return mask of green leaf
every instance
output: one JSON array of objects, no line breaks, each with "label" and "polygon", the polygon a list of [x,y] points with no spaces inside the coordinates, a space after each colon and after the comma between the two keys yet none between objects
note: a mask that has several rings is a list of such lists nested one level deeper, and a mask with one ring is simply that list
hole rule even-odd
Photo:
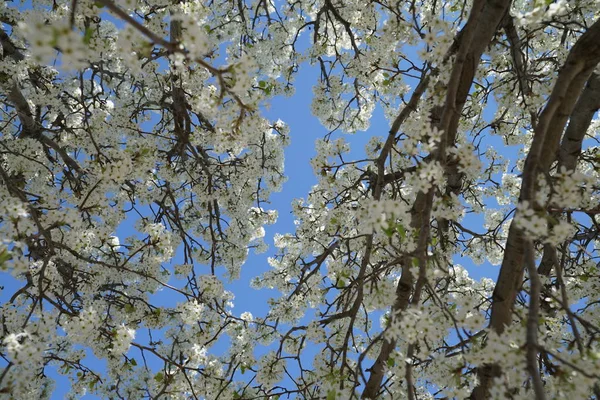
[{"label": "green leaf", "polygon": [[402,240],[406,239],[406,230],[403,225],[399,224],[396,227],[396,229]]},{"label": "green leaf", "polygon": [[395,359],[392,357],[391,357],[387,360],[387,364],[388,368],[391,368],[395,366]]},{"label": "green leaf", "polygon": [[393,235],[395,231],[394,227],[388,225],[388,227],[383,229],[383,231],[386,235],[387,236],[391,238]]},{"label": "green leaf", "polygon": [[154,376],[154,380],[160,383],[164,381],[164,373],[160,372],[159,372]]},{"label": "green leaf", "polygon": [[383,317],[384,327],[387,327],[389,324],[391,320],[390,316],[388,315],[390,314],[385,314]]},{"label": "green leaf", "polygon": [[86,45],[89,44],[93,35],[94,31],[92,28],[88,27],[89,28],[86,28],[83,39],[83,41]]},{"label": "green leaf", "polygon": [[61,372],[64,374],[68,374],[69,372],[72,368],[68,363],[64,362],[61,367]]},{"label": "green leaf", "polygon": [[265,88],[266,86],[266,82],[262,80],[258,82],[258,84],[260,88]]},{"label": "green leaf", "polygon": [[0,269],[4,269],[4,263],[12,259],[12,254],[8,251],[6,249],[2,249],[0,252]]},{"label": "green leaf", "polygon": [[330,390],[327,394],[327,400],[335,400],[336,398],[336,392],[332,390]]},{"label": "green leaf", "polygon": [[133,358],[129,360],[129,363],[134,366],[137,366],[137,361]]},{"label": "green leaf", "polygon": [[134,312],[135,311],[135,307],[134,306],[130,304],[126,304],[124,308],[125,312],[129,314]]}]

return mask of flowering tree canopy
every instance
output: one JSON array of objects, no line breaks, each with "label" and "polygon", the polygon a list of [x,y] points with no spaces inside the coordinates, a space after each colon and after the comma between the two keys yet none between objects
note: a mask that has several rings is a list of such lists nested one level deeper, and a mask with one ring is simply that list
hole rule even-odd
[{"label": "flowering tree canopy", "polygon": [[[501,399],[600,398],[600,118],[600,11],[597,0],[358,1],[354,0],[18,0],[0,3],[0,269],[19,283],[3,286],[0,313],[0,398],[49,399],[56,387],[52,372],[70,380],[70,399],[89,394],[112,399]],[[296,231],[276,236],[269,270],[251,283],[256,288],[277,289],[264,316],[233,312],[234,294],[224,289],[224,282],[238,279],[249,251],[266,251],[264,226],[275,222],[278,212],[269,209],[269,195],[285,182],[283,152],[291,134],[284,121],[269,121],[262,112],[279,96],[293,94],[298,68],[306,63],[319,70],[311,110],[330,133],[317,142],[312,167],[319,181],[305,197],[294,202]],[[472,279],[465,267],[486,262],[497,266],[498,279]],[[361,158],[349,156],[348,132],[370,136]],[[390,124],[386,133],[368,127],[375,107],[381,107]],[[167,292],[174,305],[163,305],[154,294]],[[128,238],[118,234],[127,225]],[[184,261],[172,267],[175,256]]]}]

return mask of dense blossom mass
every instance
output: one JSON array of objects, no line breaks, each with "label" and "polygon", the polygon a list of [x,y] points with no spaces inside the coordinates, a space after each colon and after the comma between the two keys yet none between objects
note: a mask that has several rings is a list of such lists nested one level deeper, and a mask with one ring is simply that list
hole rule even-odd
[{"label": "dense blossom mass", "polygon": [[[560,399],[600,399],[600,118],[600,7],[597,0],[452,0],[448,1],[338,0],[18,0],[0,2],[0,299],[0,399],[45,399],[54,396],[57,374],[70,383],[68,399],[90,394],[106,399]],[[313,87],[311,111],[330,133],[318,141],[311,165],[318,182],[303,199],[294,200],[295,231],[274,236],[275,248],[267,249],[264,226],[276,222],[278,212],[269,208],[270,193],[281,190],[285,179],[283,153],[292,133],[284,121],[267,119],[262,112],[273,102],[293,94],[298,70],[305,66],[321,72]],[[249,252],[270,252],[270,269],[252,281],[252,287],[277,289],[264,315],[233,311],[234,295],[223,284],[237,280]],[[465,267],[483,263],[496,266],[497,279],[473,279]],[[377,106],[389,120],[389,132],[369,127]],[[351,156],[352,134],[369,136],[365,149]]]}]

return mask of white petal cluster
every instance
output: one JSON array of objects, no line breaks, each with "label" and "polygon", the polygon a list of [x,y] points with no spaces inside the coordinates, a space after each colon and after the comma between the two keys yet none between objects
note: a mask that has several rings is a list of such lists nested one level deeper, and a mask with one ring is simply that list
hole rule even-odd
[{"label": "white petal cluster", "polygon": [[276,383],[280,381],[283,376],[284,371],[284,367],[283,362],[278,360],[274,352],[270,352],[259,360],[258,369],[256,376],[257,382],[268,388],[273,387]]},{"label": "white petal cluster", "polygon": [[114,331],[111,351],[116,355],[120,355],[126,353],[131,345],[131,343],[135,337],[135,330],[131,328],[121,325]]}]

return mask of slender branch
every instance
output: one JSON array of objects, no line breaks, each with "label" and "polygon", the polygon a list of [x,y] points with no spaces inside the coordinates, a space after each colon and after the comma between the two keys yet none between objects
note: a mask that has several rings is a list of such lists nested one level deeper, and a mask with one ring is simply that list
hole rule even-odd
[{"label": "slender branch", "polygon": [[540,302],[541,282],[535,264],[533,243],[530,239],[526,239],[526,263],[530,279],[531,291],[530,289],[529,306],[527,325],[526,343],[527,349],[527,368],[533,383],[534,392],[537,400],[545,400],[546,398],[542,381],[541,380],[538,364],[538,341],[537,337],[538,333],[538,326]]}]

